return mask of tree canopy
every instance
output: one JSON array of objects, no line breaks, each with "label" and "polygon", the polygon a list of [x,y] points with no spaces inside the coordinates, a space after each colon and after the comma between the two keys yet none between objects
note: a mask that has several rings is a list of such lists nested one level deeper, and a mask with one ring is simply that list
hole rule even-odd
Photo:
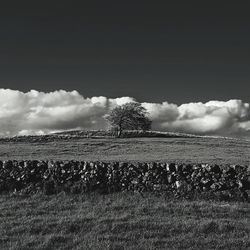
[{"label": "tree canopy", "polygon": [[116,107],[110,111],[110,112],[106,117],[106,118],[113,128],[116,128],[118,132],[118,137],[120,137],[122,133],[123,130],[147,130],[151,129],[151,125],[152,121],[147,117],[147,112],[145,108],[139,103],[135,102],[131,102]]}]

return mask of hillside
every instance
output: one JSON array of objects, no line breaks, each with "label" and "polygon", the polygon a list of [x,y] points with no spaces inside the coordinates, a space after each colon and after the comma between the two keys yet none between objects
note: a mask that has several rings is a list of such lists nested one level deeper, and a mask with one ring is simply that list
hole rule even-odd
[{"label": "hillside", "polygon": [[30,139],[22,138],[18,138],[18,140],[0,141],[0,160],[29,160],[44,160],[48,159],[57,160],[72,160],[95,161],[127,161],[142,162],[146,161],[169,162],[199,163],[237,164],[250,165],[250,143],[243,140],[239,140],[220,138],[208,138],[204,137],[198,138],[184,138],[180,137],[174,138],[109,138],[84,138],[69,136],[58,137],[56,134],[56,137],[48,137],[48,140],[41,139],[41,137],[27,137]]},{"label": "hillside", "polygon": [[[219,201],[170,199],[166,196],[153,195],[146,193],[142,195],[129,191],[104,195],[95,193],[68,194],[63,192],[53,195],[46,195],[38,193],[33,195],[22,195],[17,193],[5,194],[0,195],[0,231],[1,235],[0,244],[0,249],[80,249],[84,246],[88,249],[212,249],[249,249],[250,245],[249,236],[249,203]],[[8,138],[1,138],[0,143],[0,160],[63,160],[104,161],[149,162],[153,161],[160,162],[209,163],[250,165],[250,143],[246,141],[219,137],[207,137],[170,133],[147,132],[146,135],[139,132],[127,132],[127,138],[115,138],[110,134],[100,131],[69,131],[43,136],[27,136]],[[10,179],[14,180],[12,174]]]},{"label": "hillside", "polygon": [[[48,134],[42,135],[28,135],[8,137],[1,137],[0,142],[42,142],[62,140],[78,139],[87,138],[115,138],[116,136],[115,132],[108,130],[68,130],[70,131],[65,131]],[[124,131],[121,138],[225,138],[227,137],[209,136],[203,136],[191,134],[172,132],[150,131],[131,130],[129,131]]]},{"label": "hillside", "polygon": [[[115,133],[111,131],[99,130],[70,130],[68,131],[59,132],[43,135],[30,135],[20,136],[6,137],[0,138],[0,142],[27,142],[41,142],[61,140],[77,139],[88,138],[115,138]],[[136,138],[140,137],[151,138],[155,137],[158,138],[196,138],[201,136],[181,133],[166,132],[154,131],[140,131],[137,130],[133,131],[124,131],[121,138]]]}]

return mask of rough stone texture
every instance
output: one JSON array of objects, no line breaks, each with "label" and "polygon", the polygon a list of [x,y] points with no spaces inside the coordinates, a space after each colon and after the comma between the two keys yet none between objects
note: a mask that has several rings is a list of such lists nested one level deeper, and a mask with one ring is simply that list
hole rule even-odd
[{"label": "rough stone texture", "polygon": [[17,193],[32,193],[43,192],[47,194],[57,193],[62,191],[72,193],[93,192],[108,193],[122,191],[137,191],[143,194],[143,192],[154,192],[160,194],[164,194],[176,197],[190,198],[196,196],[205,196],[209,198],[223,197],[248,200],[248,191],[250,188],[250,175],[249,166],[231,165],[190,164],[162,163],[152,162],[148,163],[144,162],[135,163],[121,162],[97,162],[75,161],[0,161],[0,193],[12,192]]}]

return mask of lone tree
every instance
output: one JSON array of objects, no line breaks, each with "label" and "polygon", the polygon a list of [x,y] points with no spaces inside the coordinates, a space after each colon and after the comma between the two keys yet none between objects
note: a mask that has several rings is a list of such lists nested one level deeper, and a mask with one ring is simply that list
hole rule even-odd
[{"label": "lone tree", "polygon": [[116,107],[110,111],[110,112],[106,117],[107,121],[110,123],[113,128],[117,129],[117,136],[120,137],[122,133],[123,130],[147,130],[151,129],[151,125],[152,121],[147,117],[147,112],[145,108],[140,105],[142,104],[135,102],[131,102]]}]

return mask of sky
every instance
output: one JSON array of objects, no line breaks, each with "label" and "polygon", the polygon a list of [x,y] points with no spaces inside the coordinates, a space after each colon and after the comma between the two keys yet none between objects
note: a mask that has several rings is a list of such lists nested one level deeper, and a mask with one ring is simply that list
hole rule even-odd
[{"label": "sky", "polygon": [[[249,103],[250,83],[250,28],[249,1],[182,1],[176,0],[162,1],[158,0],[96,1],[33,1],[28,3],[23,1],[1,3],[0,16],[0,86],[3,95],[9,94],[8,100],[13,102],[13,93],[29,96],[37,92],[39,96],[44,94],[53,95],[62,89],[70,97],[73,90],[84,100],[102,96],[111,101],[123,97],[143,103],[162,105],[164,103],[172,104],[178,107],[190,103],[206,105],[212,101],[218,103],[223,102],[225,107],[230,100],[243,108]],[[26,129],[16,128],[11,131],[0,129],[0,133],[16,133]],[[249,110],[241,117],[233,118],[240,122],[248,120]],[[172,119],[170,114],[163,113],[161,119],[168,122]],[[26,125],[28,131],[34,127],[44,130],[49,129],[45,126],[30,126]],[[6,112],[9,104],[5,100],[5,106],[0,109],[0,114]],[[198,129],[198,133],[212,133],[209,129]],[[182,131],[185,125],[175,125],[174,129]],[[172,126],[164,125],[154,127],[167,130]],[[217,123],[211,117],[204,120],[213,124]],[[72,127],[79,124],[75,121],[65,127]],[[175,119],[183,119],[178,111]],[[5,119],[5,124],[8,128],[9,124]],[[51,126],[54,130],[59,127]]]}]

